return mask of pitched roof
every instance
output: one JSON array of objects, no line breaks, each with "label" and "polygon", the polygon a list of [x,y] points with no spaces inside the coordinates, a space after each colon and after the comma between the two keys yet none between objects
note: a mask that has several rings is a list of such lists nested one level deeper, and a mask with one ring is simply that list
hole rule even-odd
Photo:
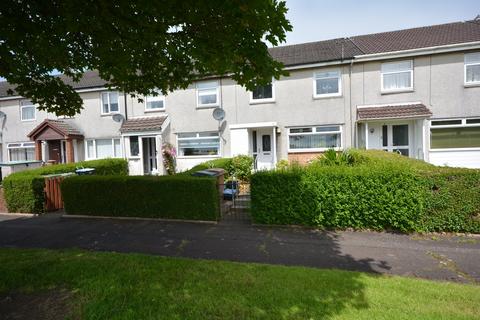
[{"label": "pitched roof", "polygon": [[[97,71],[86,71],[83,75],[79,82],[74,82],[71,78],[64,75],[58,75],[58,77],[62,79],[63,82],[70,85],[75,89],[83,89],[104,87],[108,82],[100,78]],[[0,84],[0,97],[5,97],[9,96],[8,91],[10,88],[14,92],[13,96],[16,96],[15,90],[16,86],[11,84],[6,81],[2,81]]]},{"label": "pitched roof", "polygon": [[[472,21],[458,22],[394,31],[321,41],[269,48],[269,52],[274,59],[281,62],[286,66],[295,66],[307,64],[345,60],[354,58],[365,54],[384,53],[431,47],[480,41],[480,20],[470,20]],[[97,71],[87,71],[79,82],[74,82],[69,78],[63,75],[58,76],[76,89],[104,87],[108,82],[100,78]],[[0,83],[0,97],[8,97],[7,90],[16,88],[5,81]]]},{"label": "pitched roof", "polygon": [[473,21],[459,22],[430,26],[387,32],[358,36],[350,38],[355,44],[364,54],[385,53],[395,51],[399,51],[422,48],[480,41],[480,21],[474,20]]},{"label": "pitched roof", "polygon": [[158,131],[162,130],[162,126],[167,118],[167,116],[162,116],[158,117],[146,117],[132,118],[125,121],[122,125],[120,129],[120,133],[133,132],[154,131]]},{"label": "pitched roof", "polygon": [[370,120],[395,119],[416,118],[426,118],[431,117],[432,113],[424,104],[420,103],[408,103],[406,104],[383,105],[381,106],[361,106],[357,107],[357,118],[359,121]]},{"label": "pitched roof", "polygon": [[344,38],[307,43],[270,48],[269,52],[274,59],[281,62],[286,66],[290,66],[313,63],[350,59],[357,55],[361,55],[362,53],[350,39]]},{"label": "pitched roof", "polygon": [[32,130],[27,136],[31,138],[36,136],[40,133],[46,128],[50,128],[57,132],[65,137],[83,137],[83,134],[76,128],[71,124],[70,124],[65,121],[61,120],[46,119]]}]

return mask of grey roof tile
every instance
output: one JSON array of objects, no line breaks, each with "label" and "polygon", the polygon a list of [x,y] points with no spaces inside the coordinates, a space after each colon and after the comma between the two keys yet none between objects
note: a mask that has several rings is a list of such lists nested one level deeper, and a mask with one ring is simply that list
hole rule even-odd
[{"label": "grey roof tile", "polygon": [[360,121],[371,120],[392,119],[415,118],[426,118],[431,117],[432,113],[424,104],[418,103],[409,103],[403,104],[388,105],[365,107],[361,106],[357,107],[357,119]]},{"label": "grey roof tile", "polygon": [[160,116],[158,117],[146,117],[132,118],[125,121],[120,128],[120,132],[124,133],[129,132],[157,131],[161,130],[163,124],[167,118],[167,116]]}]

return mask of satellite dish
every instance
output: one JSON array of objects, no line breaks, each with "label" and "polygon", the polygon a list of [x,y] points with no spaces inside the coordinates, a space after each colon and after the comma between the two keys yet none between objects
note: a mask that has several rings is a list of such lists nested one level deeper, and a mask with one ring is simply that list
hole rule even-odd
[{"label": "satellite dish", "polygon": [[2,111],[0,111],[0,118],[6,118],[6,114]]},{"label": "satellite dish", "polygon": [[225,128],[226,130],[226,125],[227,125],[226,121],[223,121],[219,126],[219,132],[224,132]]},{"label": "satellite dish", "polygon": [[121,123],[123,123],[125,119],[123,115],[121,114],[114,114],[112,117],[113,121]]},{"label": "satellite dish", "polygon": [[225,117],[225,112],[222,108],[218,107],[214,109],[212,114],[214,119],[218,121],[222,121]]}]

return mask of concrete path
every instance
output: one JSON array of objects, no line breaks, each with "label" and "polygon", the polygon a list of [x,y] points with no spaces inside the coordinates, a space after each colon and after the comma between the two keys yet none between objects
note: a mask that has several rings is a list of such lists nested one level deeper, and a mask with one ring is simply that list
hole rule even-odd
[{"label": "concrete path", "polygon": [[93,219],[63,218],[57,214],[49,214],[43,216],[33,217],[0,215],[0,247],[33,248],[81,248],[91,250],[125,252],[134,252],[170,256],[290,265],[298,265],[321,268],[332,268],[419,277],[430,279],[447,280],[480,284],[480,237],[427,236],[364,232],[327,232],[315,230],[291,228],[256,227],[243,223],[221,223],[217,225],[209,225],[189,223],[103,219]]}]

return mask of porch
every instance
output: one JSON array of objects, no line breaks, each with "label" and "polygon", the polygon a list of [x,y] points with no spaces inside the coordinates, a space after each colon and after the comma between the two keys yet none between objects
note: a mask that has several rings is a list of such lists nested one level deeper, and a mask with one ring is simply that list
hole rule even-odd
[{"label": "porch", "polygon": [[396,152],[415,159],[427,160],[428,146],[428,119],[432,113],[424,104],[418,103],[395,104],[370,106],[357,106],[357,144],[359,148],[384,150],[390,152]]},{"label": "porch", "polygon": [[254,170],[267,170],[275,168],[277,161],[277,152],[278,148],[277,144],[278,138],[277,122],[262,122],[260,123],[253,123],[230,125],[231,156],[244,155],[249,155],[254,158]]}]

